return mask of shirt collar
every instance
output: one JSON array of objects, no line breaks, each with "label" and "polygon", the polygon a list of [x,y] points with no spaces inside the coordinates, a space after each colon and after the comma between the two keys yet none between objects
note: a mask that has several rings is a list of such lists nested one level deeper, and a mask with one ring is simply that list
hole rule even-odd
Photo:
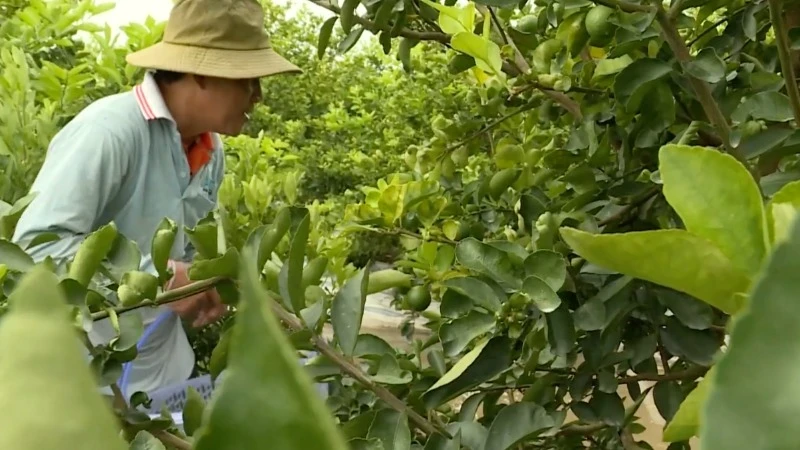
[{"label": "shirt collar", "polygon": [[135,97],[143,117],[147,120],[166,119],[174,122],[174,118],[169,111],[154,79],[151,72],[148,71],[142,83],[135,86],[133,89]]}]

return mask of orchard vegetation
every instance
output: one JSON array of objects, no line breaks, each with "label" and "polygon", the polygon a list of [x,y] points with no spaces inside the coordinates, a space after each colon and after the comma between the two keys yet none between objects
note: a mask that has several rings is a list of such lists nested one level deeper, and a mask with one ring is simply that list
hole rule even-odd
[{"label": "orchard vegetation", "polygon": [[[800,2],[787,0],[305,0],[333,13],[324,17],[305,11],[290,19],[283,8],[263,0],[275,47],[305,69],[304,75],[263,80],[265,95],[244,135],[226,138],[227,170],[217,211],[191,229],[180,230],[167,217],[153,239],[152,254],[158,274],[140,272],[143,251],[108,224],[87,237],[74,259],[35,263],[25,250],[58,237],[44,234],[24,249],[10,241],[16,222],[35,194],[27,192],[54,133],[91,101],[135,86],[143,74],[123,62],[126,53],[157,42],[165,24],[150,20],[124,27],[124,43],[87,19],[113,6],[83,0],[0,0],[0,284],[0,410],[4,411],[0,449],[168,449],[385,450],[652,449],[755,450],[800,448],[800,395],[796,389],[800,343],[800,228],[795,220],[800,204],[800,90]],[[168,415],[153,420],[136,408],[149,400],[141,392],[124,399],[116,385],[122,364],[133,359],[144,326],[133,310],[174,301],[213,285],[235,311],[228,320],[192,334],[200,373],[226,374],[209,403],[191,394],[181,430]],[[409,344],[402,349],[360,329],[367,294],[396,292],[396,305],[408,318],[398,332]],[[157,286],[168,277],[166,257],[179,231],[186,232],[197,250],[188,287],[162,294]],[[92,350],[91,365],[82,358],[83,337],[94,321],[110,317],[119,336]],[[667,424],[659,442],[642,440],[641,405],[649,395]],[[101,397],[97,386],[109,386],[118,393],[111,408]],[[304,367],[297,363],[297,350],[315,350],[319,354]],[[311,386],[322,381],[332,387],[324,400]],[[415,320],[431,331],[422,337],[413,332]],[[389,270],[371,270],[375,261],[391,264]]]}]

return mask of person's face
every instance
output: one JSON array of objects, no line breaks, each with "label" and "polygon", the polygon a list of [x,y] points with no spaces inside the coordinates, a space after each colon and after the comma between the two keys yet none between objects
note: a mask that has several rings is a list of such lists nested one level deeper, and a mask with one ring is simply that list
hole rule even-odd
[{"label": "person's face", "polygon": [[198,105],[199,111],[203,111],[207,129],[211,131],[226,135],[239,135],[247,120],[246,115],[251,112],[255,104],[261,101],[261,88],[259,79],[229,79],[206,77],[198,77],[199,92],[196,98]]}]

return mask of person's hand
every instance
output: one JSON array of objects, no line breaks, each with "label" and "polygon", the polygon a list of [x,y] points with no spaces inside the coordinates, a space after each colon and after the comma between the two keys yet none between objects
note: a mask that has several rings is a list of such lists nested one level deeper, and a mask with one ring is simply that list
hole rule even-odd
[{"label": "person's hand", "polygon": [[[221,319],[227,312],[227,306],[222,302],[215,288],[211,288],[207,290],[181,300],[170,303],[166,305],[183,319],[191,323],[193,327],[200,328]],[[187,285],[192,282],[188,276],[189,263],[174,261],[171,265],[174,275],[165,288],[166,291],[179,288]]]}]

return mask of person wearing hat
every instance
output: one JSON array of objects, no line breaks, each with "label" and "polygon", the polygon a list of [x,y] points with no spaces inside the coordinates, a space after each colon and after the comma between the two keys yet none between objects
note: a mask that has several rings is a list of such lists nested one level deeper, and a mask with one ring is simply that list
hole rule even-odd
[{"label": "person wearing hat", "polygon": [[[261,100],[260,78],[282,74],[302,71],[273,50],[265,30],[264,12],[257,0],[178,0],[171,11],[161,42],[127,56],[128,63],[146,70],[144,80],[130,91],[102,98],[89,105],[52,138],[43,164],[30,190],[36,195],[19,220],[13,239],[17,244],[26,245],[39,234],[56,232],[62,239],[33,247],[29,251],[34,260],[72,258],[85,236],[113,221],[121,234],[137,243],[143,256],[141,270],[157,274],[150,258],[151,240],[163,218],[168,217],[178,224],[178,232],[169,262],[175,276],[164,287],[165,291],[189,284],[187,269],[194,254],[183,228],[191,228],[213,211],[224,172],[224,154],[220,135],[239,135],[253,106]],[[141,314],[145,328],[136,359],[126,366],[120,383],[127,396],[137,391],[148,392],[189,379],[194,365],[194,355],[182,323],[200,327],[220,319],[228,310],[213,289],[159,308],[142,308],[125,314]],[[89,337],[94,344],[106,343],[116,335],[107,320],[95,323]]]}]

